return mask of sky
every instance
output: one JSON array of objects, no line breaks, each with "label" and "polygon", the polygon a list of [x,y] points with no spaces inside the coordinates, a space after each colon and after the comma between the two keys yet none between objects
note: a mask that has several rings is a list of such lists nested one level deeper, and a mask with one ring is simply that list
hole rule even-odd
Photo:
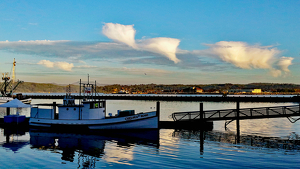
[{"label": "sky", "polygon": [[254,0],[250,1],[230,0],[225,1],[197,0],[182,1],[173,0],[131,1],[69,0],[60,1],[56,0],[49,1],[23,0],[0,1],[0,72],[11,72],[13,59],[16,58],[16,78],[28,82],[67,84],[72,84],[80,80],[87,80],[88,73],[91,80],[101,84],[215,84],[232,83],[236,84],[259,83],[292,83],[299,84],[300,78],[299,69],[300,57],[300,0],[294,0],[285,1],[279,0]]}]

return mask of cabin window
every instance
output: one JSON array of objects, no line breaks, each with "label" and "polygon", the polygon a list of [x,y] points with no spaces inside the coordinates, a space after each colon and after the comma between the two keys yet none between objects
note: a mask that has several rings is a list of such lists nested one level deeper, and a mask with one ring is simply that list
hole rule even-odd
[{"label": "cabin window", "polygon": [[76,109],[77,108],[74,108],[74,112]]},{"label": "cabin window", "polygon": [[66,110],[69,110],[69,108],[66,108]]}]

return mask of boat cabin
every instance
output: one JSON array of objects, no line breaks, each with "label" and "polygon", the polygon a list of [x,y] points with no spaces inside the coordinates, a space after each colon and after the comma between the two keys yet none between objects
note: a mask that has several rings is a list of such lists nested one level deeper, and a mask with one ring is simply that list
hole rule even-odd
[{"label": "boat cabin", "polygon": [[31,117],[38,118],[50,119],[69,120],[85,120],[100,119],[104,119],[105,117],[105,101],[101,100],[85,101],[82,102],[82,104],[75,104],[75,100],[73,95],[68,94],[64,97],[62,105],[58,105],[58,117],[55,111],[56,107],[57,106],[53,105],[53,109],[44,109],[36,107],[31,108]]}]

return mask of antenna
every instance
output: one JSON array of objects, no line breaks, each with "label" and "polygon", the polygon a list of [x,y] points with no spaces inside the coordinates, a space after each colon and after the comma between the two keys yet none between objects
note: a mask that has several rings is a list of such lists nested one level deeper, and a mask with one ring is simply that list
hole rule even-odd
[{"label": "antenna", "polygon": [[66,88],[66,93],[70,95],[71,93],[71,85],[69,84]]}]

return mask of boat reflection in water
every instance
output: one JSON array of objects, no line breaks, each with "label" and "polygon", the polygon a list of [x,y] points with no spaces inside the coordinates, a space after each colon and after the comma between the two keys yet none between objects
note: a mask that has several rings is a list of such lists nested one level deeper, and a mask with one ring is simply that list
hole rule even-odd
[{"label": "boat reflection in water", "polygon": [[77,133],[60,133],[43,130],[30,130],[30,140],[31,148],[34,149],[50,151],[61,154],[61,159],[65,161],[73,162],[76,157],[78,157],[78,163],[79,167],[85,167],[94,168],[97,160],[97,158],[102,158],[103,155],[105,155],[105,145],[107,141],[117,142],[117,146],[128,147],[139,145],[145,145],[153,147],[157,149],[159,148],[159,130],[143,130],[131,131],[129,132],[125,131],[101,132]]},{"label": "boat reflection in water", "polygon": [[[249,147],[269,148],[271,149],[300,151],[300,136],[298,135],[294,132],[293,132],[288,135],[284,137],[269,137],[253,135],[241,135],[240,137],[240,141],[239,146],[244,147],[251,146]],[[193,140],[195,141],[200,140],[200,154],[204,154],[204,148],[203,146],[204,142],[209,141],[225,143],[232,144],[232,145],[237,144],[237,137],[236,133],[232,132],[208,131],[203,131],[179,130],[175,130],[172,135],[174,137],[180,138],[188,140]]]}]

